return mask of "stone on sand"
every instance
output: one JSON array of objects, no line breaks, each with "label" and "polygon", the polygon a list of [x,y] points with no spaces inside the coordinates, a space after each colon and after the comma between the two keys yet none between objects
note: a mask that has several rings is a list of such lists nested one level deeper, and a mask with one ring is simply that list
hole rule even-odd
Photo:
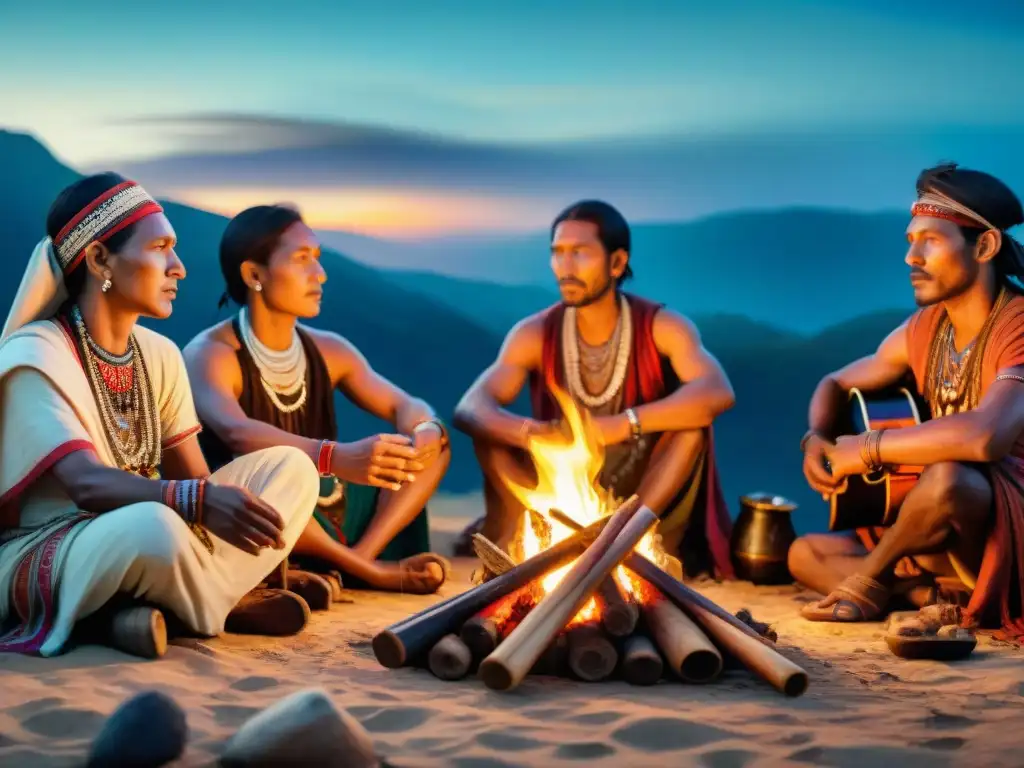
[{"label": "stone on sand", "polygon": [[220,765],[227,766],[314,765],[344,768],[377,768],[382,764],[375,753],[372,739],[359,722],[349,714],[338,709],[324,691],[319,689],[305,689],[280,700],[247,721],[230,740],[220,759]]},{"label": "stone on sand", "polygon": [[147,768],[166,765],[178,759],[184,751],[187,739],[186,715],[180,706],[164,693],[149,691],[137,695],[121,704],[109,718],[91,746],[87,764],[88,768],[101,768],[107,766],[123,766],[127,768]]}]

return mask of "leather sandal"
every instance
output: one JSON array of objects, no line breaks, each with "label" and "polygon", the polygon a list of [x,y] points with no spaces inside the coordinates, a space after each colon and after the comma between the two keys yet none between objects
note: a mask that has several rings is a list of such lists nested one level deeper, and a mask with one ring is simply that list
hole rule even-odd
[{"label": "leather sandal", "polygon": [[310,619],[310,609],[304,598],[287,590],[258,588],[246,594],[238,604],[229,614],[225,622],[225,630],[230,633],[275,636],[288,636],[297,634],[303,630]]},{"label": "leather sandal", "polygon": [[331,607],[333,600],[333,590],[331,584],[320,574],[292,568],[287,572],[287,591],[292,592],[302,597],[313,611],[322,611],[327,610]]},{"label": "leather sandal", "polygon": [[881,616],[887,604],[890,593],[889,589],[873,579],[855,574],[846,578],[823,600],[806,605],[800,612],[803,617],[812,621],[853,622],[873,621]]}]

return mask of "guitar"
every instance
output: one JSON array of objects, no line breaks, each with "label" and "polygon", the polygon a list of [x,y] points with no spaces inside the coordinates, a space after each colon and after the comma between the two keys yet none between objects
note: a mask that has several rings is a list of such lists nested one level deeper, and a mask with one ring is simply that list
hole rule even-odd
[{"label": "guitar", "polygon": [[[830,498],[829,531],[842,531],[875,526],[890,526],[896,519],[900,505],[923,471],[923,467],[898,465],[878,471],[847,477]],[[867,394],[856,388],[850,389],[846,423],[840,425],[840,435],[858,435],[873,429],[891,429],[912,426],[922,423],[920,403],[906,386]]]}]

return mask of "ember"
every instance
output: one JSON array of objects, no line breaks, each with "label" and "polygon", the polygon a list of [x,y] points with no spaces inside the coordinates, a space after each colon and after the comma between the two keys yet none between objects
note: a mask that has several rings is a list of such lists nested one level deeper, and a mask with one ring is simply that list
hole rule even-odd
[{"label": "ember", "polygon": [[807,674],[775,650],[774,633],[748,615],[736,618],[674,577],[682,569],[662,551],[654,529],[658,518],[635,497],[621,502],[603,491],[597,481],[604,455],[589,426],[589,417],[561,393],[557,393],[571,436],[535,439],[528,445],[539,474],[536,489],[509,484],[526,509],[511,556],[478,535],[474,545],[483,565],[482,583],[384,630],[373,639],[374,652],[382,666],[425,665],[440,679],[459,679],[474,669],[488,687],[501,690],[514,688],[529,674],[561,674],[587,681],[605,680],[617,674],[632,684],[647,685],[657,682],[666,670],[685,682],[709,682],[719,675],[726,660],[740,663],[788,695],[801,695],[807,686]]}]

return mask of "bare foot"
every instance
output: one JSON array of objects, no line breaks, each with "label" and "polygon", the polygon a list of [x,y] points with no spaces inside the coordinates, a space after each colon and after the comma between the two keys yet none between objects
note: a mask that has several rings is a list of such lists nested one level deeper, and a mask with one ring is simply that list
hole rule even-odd
[{"label": "bare foot", "polygon": [[424,553],[407,558],[397,563],[376,563],[381,573],[379,579],[375,580],[378,588],[395,591],[417,594],[432,594],[446,581],[450,571],[450,566],[444,558],[432,553]]}]

